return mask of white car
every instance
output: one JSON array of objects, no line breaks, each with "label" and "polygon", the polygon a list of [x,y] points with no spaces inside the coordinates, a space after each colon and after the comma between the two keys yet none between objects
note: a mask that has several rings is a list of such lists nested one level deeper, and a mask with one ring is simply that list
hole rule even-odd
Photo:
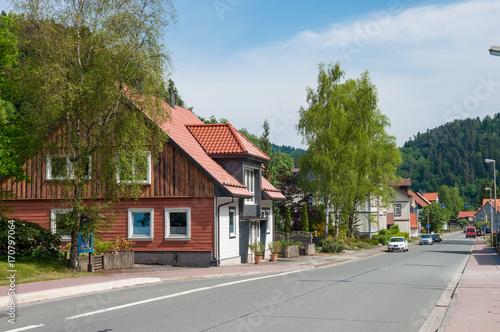
[{"label": "white car", "polygon": [[396,251],[394,250],[404,251],[402,252],[407,251],[409,250],[409,246],[407,241],[406,238],[402,237],[393,237],[389,240],[388,245],[388,251],[391,252]]},{"label": "white car", "polygon": [[428,244],[433,245],[433,241],[432,236],[431,234],[422,234],[420,237],[419,245]]}]

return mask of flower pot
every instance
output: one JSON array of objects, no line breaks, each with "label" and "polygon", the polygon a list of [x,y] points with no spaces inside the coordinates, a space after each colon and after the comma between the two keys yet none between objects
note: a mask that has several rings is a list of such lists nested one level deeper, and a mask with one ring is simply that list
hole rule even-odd
[{"label": "flower pot", "polygon": [[270,261],[277,261],[278,254],[270,254]]},{"label": "flower pot", "polygon": [[255,264],[261,264],[263,259],[263,256],[255,256]]}]

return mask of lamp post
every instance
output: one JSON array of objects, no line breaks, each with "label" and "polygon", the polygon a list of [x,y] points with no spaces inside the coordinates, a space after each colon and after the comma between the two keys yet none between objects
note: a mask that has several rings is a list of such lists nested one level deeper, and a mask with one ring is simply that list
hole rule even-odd
[{"label": "lamp post", "polygon": [[[492,201],[492,188],[485,187],[484,189],[489,191],[490,193],[490,237],[492,241],[492,231],[491,233],[492,225],[493,216]],[[486,230],[485,228],[485,233],[484,237],[486,238]]]},{"label": "lamp post", "polygon": [[[493,215],[492,222],[491,233],[493,234],[494,229],[496,235],[498,232],[496,222],[497,207],[496,180],[496,161],[492,159],[485,159],[485,163],[490,164],[488,163],[493,163],[494,169],[494,190],[495,204],[494,202],[495,214]],[[496,248],[497,246],[496,239],[492,241],[492,245]]]}]

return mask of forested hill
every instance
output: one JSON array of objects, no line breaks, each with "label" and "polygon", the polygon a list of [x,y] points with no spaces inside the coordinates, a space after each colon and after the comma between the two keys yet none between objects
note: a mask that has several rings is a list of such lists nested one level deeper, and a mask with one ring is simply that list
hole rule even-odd
[{"label": "forested hill", "polygon": [[493,177],[492,165],[485,164],[485,158],[493,159],[500,162],[500,114],[496,114],[493,118],[487,116],[482,120],[478,118],[473,119],[457,120],[428,131],[423,134],[419,133],[411,140],[405,143],[401,150],[403,162],[398,172],[401,177],[410,177],[413,191],[424,190],[428,192],[436,192],[442,184],[452,187],[458,187],[461,195],[468,202],[476,204],[479,199],[479,192],[485,180],[491,181]]},{"label": "forested hill", "polygon": [[296,168],[298,165],[298,157],[306,152],[305,151],[304,149],[291,147],[292,146],[278,145],[272,144],[272,151],[275,152],[280,152],[285,153],[289,155],[294,159],[294,164]]}]

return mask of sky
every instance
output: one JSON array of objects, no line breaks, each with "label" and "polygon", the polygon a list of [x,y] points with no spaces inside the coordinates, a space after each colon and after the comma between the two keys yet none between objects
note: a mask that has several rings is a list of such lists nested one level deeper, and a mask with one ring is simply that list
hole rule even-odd
[{"label": "sky", "polygon": [[[397,145],[401,146],[415,135],[457,119],[491,116],[500,111],[500,57],[491,56],[487,50],[493,45],[500,45],[500,0],[459,1],[398,0],[316,1],[294,0],[178,0],[173,2],[177,12],[177,21],[165,33],[164,40],[172,61],[171,72],[166,73],[175,83],[183,100],[195,113],[204,117],[226,118],[238,129],[245,128],[253,134],[261,135],[264,119],[269,120],[272,143],[305,148],[296,129],[299,107],[307,107],[306,87],[317,88],[318,63],[339,63],[348,78],[357,78],[367,69],[378,91],[378,108],[390,119],[391,127],[386,130],[396,138]],[[5,0],[0,0],[0,10],[9,9]]]}]

